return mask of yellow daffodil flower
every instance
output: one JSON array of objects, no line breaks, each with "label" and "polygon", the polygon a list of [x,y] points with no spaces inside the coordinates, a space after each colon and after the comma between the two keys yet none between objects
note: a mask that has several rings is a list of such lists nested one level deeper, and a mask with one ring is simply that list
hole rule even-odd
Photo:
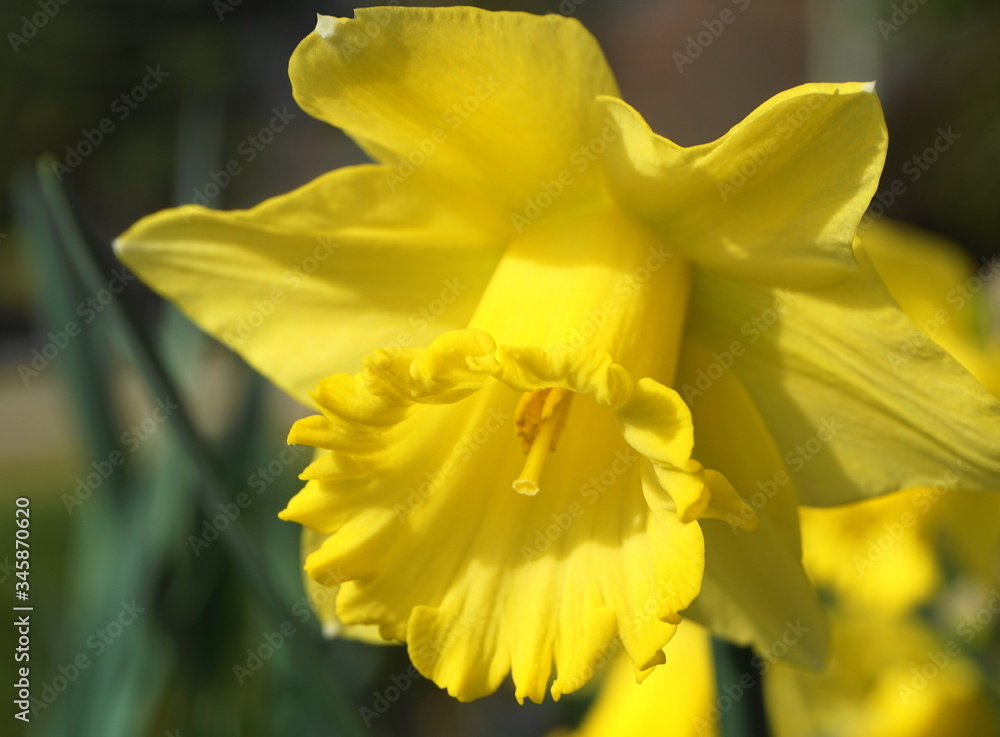
[{"label": "yellow daffodil flower", "polygon": [[868,84],[806,85],[778,94],[716,142],[684,149],[653,133],[623,101],[596,41],[573,19],[461,8],[359,9],[354,20],[322,17],[289,62],[294,96],[305,111],[346,131],[377,163],[335,171],[249,210],[227,213],[189,206],[149,216],[119,238],[117,250],[138,275],[290,393],[323,413],[295,423],[289,440],[326,451],[303,473],[306,485],[281,515],[309,527],[305,568],[317,581],[342,581],[334,610],[346,625],[377,625],[382,639],[405,642],[416,668],[463,701],[489,694],[511,673],[518,700],[558,696],[583,686],[609,650],[624,648],[642,677],[658,664],[684,610],[739,643],[771,643],[794,617],[812,623],[789,659],[817,665],[825,649],[822,616],[801,566],[795,503],[837,504],[927,482],[955,455],[965,459],[969,485],[983,485],[1000,471],[998,404],[942,350],[926,346],[904,368],[889,367],[884,356],[918,332],[888,295],[864,254],[852,255],[853,236],[883,167],[886,133],[878,100]]}]

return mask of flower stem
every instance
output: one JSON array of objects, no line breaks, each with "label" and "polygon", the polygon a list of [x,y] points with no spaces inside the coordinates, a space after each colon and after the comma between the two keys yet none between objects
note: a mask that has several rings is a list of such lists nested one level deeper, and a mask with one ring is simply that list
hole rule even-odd
[{"label": "flower stem", "polygon": [[764,702],[763,676],[756,664],[752,650],[747,647],[741,647],[720,639],[712,637],[712,647],[715,670],[718,711],[721,715],[720,737],[769,737],[770,733]]}]

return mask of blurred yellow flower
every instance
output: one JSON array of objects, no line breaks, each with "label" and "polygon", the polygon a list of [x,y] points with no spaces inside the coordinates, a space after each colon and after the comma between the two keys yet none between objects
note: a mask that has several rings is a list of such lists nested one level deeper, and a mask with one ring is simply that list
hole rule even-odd
[{"label": "blurred yellow flower", "polygon": [[832,509],[802,508],[801,517],[808,533],[803,542],[803,559],[811,577],[836,595],[842,607],[854,605],[887,613],[903,614],[927,599],[941,581],[934,549],[927,539],[932,535],[933,519],[926,514],[937,501],[935,494],[942,495],[954,491],[954,485],[943,481],[939,488],[896,494]]},{"label": "blurred yellow flower", "polygon": [[[992,735],[1000,725],[981,671],[954,640],[943,640],[912,615],[885,617],[871,611],[832,614],[832,659],[823,673],[812,673],[781,663],[764,662],[764,693],[771,733],[776,737],[939,737],[943,735]],[[751,695],[748,691],[757,687],[749,675],[741,682],[717,684],[713,673],[709,632],[691,622],[684,622],[671,642],[666,663],[639,685],[635,681],[634,672],[626,659],[619,659],[608,673],[599,695],[578,731],[553,733],[549,737],[571,734],[575,737],[643,737],[654,731],[676,737],[718,737],[725,714]]]},{"label": "blurred yellow flower", "polygon": [[[932,628],[917,612],[938,594],[942,577],[935,560],[935,544],[942,519],[936,509],[924,506],[925,490],[911,490],[878,500],[871,500],[835,509],[802,509],[804,555],[807,569],[817,585],[828,592],[831,621],[831,659],[822,673],[812,673],[778,664],[771,668],[765,681],[766,702],[776,737],[929,737],[944,734],[979,735],[995,734],[999,724],[984,674],[969,653],[970,638],[960,628],[943,633]],[[980,496],[977,500],[991,508],[996,498]]]},{"label": "blurred yellow flower", "polygon": [[[813,580],[829,593],[832,624],[830,661],[822,674],[811,673],[777,664],[765,680],[766,703],[775,723],[775,737],[932,737],[943,734],[980,735],[995,734],[1000,723],[985,677],[969,647],[974,637],[960,626],[932,628],[918,612],[941,594],[942,575],[935,560],[935,547],[946,521],[940,506],[928,505],[930,489],[918,489],[835,509],[802,509],[804,557]],[[995,497],[975,496],[981,517],[996,507]]]},{"label": "blurred yellow flower", "polygon": [[323,17],[290,59],[294,97],[307,112],[342,129],[379,163],[340,169],[250,210],[221,213],[193,206],[144,218],[116,242],[120,255],[140,276],[290,393],[323,413],[296,423],[289,440],[327,450],[305,472],[306,485],[281,515],[313,530],[305,567],[313,578],[342,580],[335,613],[346,624],[374,624],[386,640],[405,641],[416,668],[463,701],[489,694],[511,673],[518,699],[542,700],[549,682],[555,698],[584,684],[608,649],[625,648],[641,677],[659,662],[684,609],[734,641],[764,646],[800,617],[806,633],[786,657],[817,664],[826,646],[821,614],[800,564],[796,503],[838,504],[928,482],[956,455],[966,462],[965,481],[974,488],[1000,472],[998,404],[942,350],[925,346],[902,368],[884,359],[919,332],[890,298],[864,254],[852,255],[853,233],[876,186],[886,147],[881,109],[870,84],[807,85],[776,95],[716,142],[684,149],[657,135],[623,101],[596,41],[573,19],[461,8],[359,9],[354,20]]},{"label": "blurred yellow flower", "polygon": [[[989,318],[990,295],[999,294],[997,277],[1000,273],[1000,256],[995,254],[974,261],[957,245],[939,236],[912,226],[881,219],[863,233],[862,238],[877,270],[891,292],[908,314],[930,338],[948,351],[996,396],[1000,396],[1000,321]],[[908,362],[910,353],[904,352],[891,357],[894,362]]]}]

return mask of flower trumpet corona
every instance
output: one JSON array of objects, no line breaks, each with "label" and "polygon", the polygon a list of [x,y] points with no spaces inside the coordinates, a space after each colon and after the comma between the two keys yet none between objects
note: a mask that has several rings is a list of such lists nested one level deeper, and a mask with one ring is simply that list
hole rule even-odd
[{"label": "flower trumpet corona", "polygon": [[955,454],[965,458],[971,485],[997,474],[997,403],[942,351],[924,345],[909,364],[894,371],[883,356],[916,332],[851,242],[881,172],[887,133],[871,84],[807,85],[777,95],[716,142],[684,149],[657,135],[623,102],[597,43],[575,19],[461,8],[360,9],[353,20],[323,17],[293,53],[289,70],[296,101],[310,114],[345,130],[377,163],[336,170],[247,211],[221,212],[190,206],[151,215],[117,241],[118,253],[141,277],[294,396],[322,412],[294,424],[289,440],[322,450],[302,476],[307,484],[281,515],[307,527],[305,568],[316,581],[342,580],[334,611],[345,625],[374,624],[385,640],[405,642],[416,668],[463,701],[489,694],[511,673],[519,700],[559,696],[582,686],[611,649],[624,648],[642,676],[656,665],[684,610],[733,640],[764,646],[781,635],[789,616],[813,623],[789,659],[816,664],[825,648],[820,609],[801,567],[795,495],[812,504],[836,504],[926,482]]}]

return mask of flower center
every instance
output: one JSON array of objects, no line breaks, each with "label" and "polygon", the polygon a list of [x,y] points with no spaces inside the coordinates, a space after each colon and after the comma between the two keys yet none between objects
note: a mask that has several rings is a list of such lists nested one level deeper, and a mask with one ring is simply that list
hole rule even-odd
[{"label": "flower center", "polygon": [[512,485],[513,489],[521,494],[533,496],[539,492],[539,478],[549,452],[554,450],[565,425],[573,393],[569,390],[557,388],[544,388],[522,395],[515,413],[515,428],[523,449],[527,455],[523,469]]}]

